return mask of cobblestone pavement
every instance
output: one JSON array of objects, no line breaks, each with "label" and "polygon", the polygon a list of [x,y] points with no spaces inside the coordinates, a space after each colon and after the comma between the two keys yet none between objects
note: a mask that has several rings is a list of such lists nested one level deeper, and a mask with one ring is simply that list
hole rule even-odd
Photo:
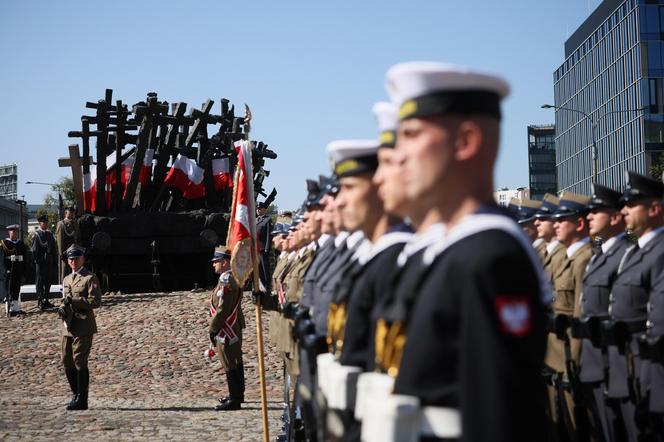
[{"label": "cobblestone pavement", "polygon": [[[246,295],[243,305],[247,326],[244,332],[244,360],[246,369],[247,389],[242,411],[217,412],[213,410],[217,398],[227,393],[226,382],[218,362],[211,364],[202,357],[208,342],[206,326],[208,293],[175,292],[140,294],[106,294],[102,307],[96,310],[99,333],[95,337],[89,365],[91,376],[89,411],[67,412],[65,406],[71,396],[59,359],[62,324],[55,311],[43,313],[35,311],[36,302],[22,304],[28,315],[16,318],[0,317],[0,440],[80,440],[93,438],[97,440],[194,440],[208,437],[228,441],[262,441],[261,411],[254,308]],[[281,424],[282,363],[265,338],[266,376],[271,441],[275,439]],[[264,319],[264,337],[268,322]]]}]

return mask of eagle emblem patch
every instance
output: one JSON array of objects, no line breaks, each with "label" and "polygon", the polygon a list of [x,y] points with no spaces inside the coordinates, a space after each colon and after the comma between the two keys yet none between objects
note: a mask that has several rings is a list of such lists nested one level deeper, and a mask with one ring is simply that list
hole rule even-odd
[{"label": "eagle emblem patch", "polygon": [[529,300],[526,296],[505,295],[496,296],[495,304],[499,325],[502,331],[510,335],[521,337],[528,335],[532,328],[531,308]]}]

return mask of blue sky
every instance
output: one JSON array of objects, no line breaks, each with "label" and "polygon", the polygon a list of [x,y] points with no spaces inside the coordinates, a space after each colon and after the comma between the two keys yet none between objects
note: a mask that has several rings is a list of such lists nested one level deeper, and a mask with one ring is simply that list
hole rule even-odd
[{"label": "blue sky", "polygon": [[19,193],[31,203],[41,203],[48,186],[26,185],[25,181],[54,182],[70,172],[57,167],[57,158],[67,156],[67,131],[80,129],[80,116],[85,112],[84,103],[102,98],[106,87],[114,89],[114,98],[131,104],[143,99],[148,91],[157,91],[161,100],[184,101],[195,108],[208,98],[215,100],[214,112],[219,113],[219,98],[226,97],[239,107],[248,102],[254,114],[252,138],[262,140],[278,152],[279,158],[268,165],[272,172],[266,184],[279,188],[277,203],[282,209],[298,207],[305,195],[305,178],[329,172],[323,148],[331,139],[377,137],[371,106],[387,97],[382,83],[386,69],[400,61],[429,60],[452,62],[492,69],[504,75],[512,84],[512,94],[504,105],[503,133],[495,183],[496,188],[528,185],[526,125],[552,123],[554,113],[539,106],[553,101],[552,72],[563,62],[565,40],[601,1],[597,0],[515,1],[506,2],[433,0],[311,1],[130,1],[8,0],[0,2],[0,163],[19,165]]}]

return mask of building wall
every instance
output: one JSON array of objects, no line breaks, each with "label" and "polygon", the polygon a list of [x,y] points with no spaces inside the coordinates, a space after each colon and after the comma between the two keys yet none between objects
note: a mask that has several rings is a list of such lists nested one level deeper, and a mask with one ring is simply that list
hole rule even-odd
[{"label": "building wall", "polygon": [[494,192],[494,198],[497,203],[502,206],[507,206],[512,198],[522,199],[526,199],[530,198],[530,189],[523,187],[514,189],[502,188]]},{"label": "building wall", "polygon": [[529,181],[530,197],[536,200],[541,200],[546,193],[557,194],[555,136],[555,125],[530,125],[527,130],[528,134]]},{"label": "building wall", "polygon": [[[7,238],[7,233],[6,226],[19,223],[20,206],[16,202],[2,198],[0,198],[0,238]],[[23,221],[22,223],[24,236],[27,232],[28,220],[28,213],[24,209],[23,214]]]},{"label": "building wall", "polygon": [[[623,188],[625,170],[647,173],[652,163],[664,148],[663,123],[662,77],[664,73],[663,48],[664,24],[664,6],[650,0],[605,0],[566,43],[566,60],[554,73],[554,97],[556,106],[579,110],[589,115],[557,109],[555,114],[556,136],[556,165],[559,190],[589,194],[594,171],[593,148],[593,129],[597,146],[597,182],[619,189]],[[626,111],[644,107],[648,106],[645,111]]]}]

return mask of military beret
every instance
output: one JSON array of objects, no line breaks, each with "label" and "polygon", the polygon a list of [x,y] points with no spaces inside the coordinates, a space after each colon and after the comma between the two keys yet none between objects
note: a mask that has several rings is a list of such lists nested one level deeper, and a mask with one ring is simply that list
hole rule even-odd
[{"label": "military beret", "polygon": [[622,202],[629,202],[636,201],[647,198],[655,198],[660,199],[664,198],[664,183],[646,176],[635,173],[636,172],[626,171],[626,187],[621,199]]},{"label": "military beret", "polygon": [[226,259],[230,260],[231,259],[231,255],[228,251],[227,247],[225,246],[219,246],[215,248],[213,256],[211,260],[213,262],[218,261],[222,259]]},{"label": "military beret", "polygon": [[459,114],[468,115],[475,114],[490,115],[500,119],[500,101],[509,94],[509,85],[506,80],[493,73],[456,65],[434,62],[409,62],[397,64],[386,72],[386,87],[391,100],[399,106],[398,116],[399,120],[409,118],[443,114]]}]

